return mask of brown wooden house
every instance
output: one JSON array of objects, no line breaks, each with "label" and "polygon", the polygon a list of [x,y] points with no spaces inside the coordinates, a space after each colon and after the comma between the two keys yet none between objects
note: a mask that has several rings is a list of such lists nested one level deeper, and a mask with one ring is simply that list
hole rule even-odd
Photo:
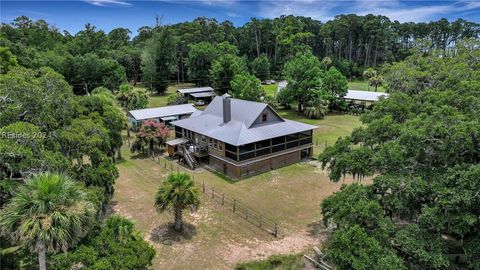
[{"label": "brown wooden house", "polygon": [[195,116],[172,122],[175,127],[175,139],[167,142],[169,154],[182,156],[193,169],[199,162],[203,162],[232,178],[242,178],[298,162],[303,158],[312,157],[312,137],[314,126],[282,118],[268,104],[231,98],[227,95],[216,97],[205,110]]}]

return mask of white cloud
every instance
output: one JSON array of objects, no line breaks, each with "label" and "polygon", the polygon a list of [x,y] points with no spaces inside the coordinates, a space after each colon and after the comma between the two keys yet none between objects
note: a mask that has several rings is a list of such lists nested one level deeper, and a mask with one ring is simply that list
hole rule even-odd
[{"label": "white cloud", "polygon": [[411,21],[415,22],[432,20],[442,16],[463,12],[473,11],[480,8],[480,2],[467,0],[434,2],[424,1],[421,6],[411,2],[400,0],[348,0],[344,1],[340,0],[335,1],[329,0],[293,0],[291,1],[263,1],[259,3],[260,7],[257,16],[272,18],[282,15],[298,15],[310,17],[317,20],[326,21],[331,19],[338,14],[347,14],[352,13],[360,15],[372,14],[379,15],[384,15],[388,17],[392,20],[397,20],[401,22],[406,22]]},{"label": "white cloud", "polygon": [[262,17],[273,18],[278,17],[281,15],[293,15],[309,17],[320,20],[324,21],[332,19],[335,14],[335,9],[339,7],[344,6],[345,2],[339,1],[325,1],[303,0],[297,0],[293,1],[263,1],[260,3],[261,7],[258,15]]},{"label": "white cloud", "polygon": [[113,5],[126,6],[131,6],[131,4],[125,1],[119,0],[84,0],[88,3],[98,6],[109,6]]}]

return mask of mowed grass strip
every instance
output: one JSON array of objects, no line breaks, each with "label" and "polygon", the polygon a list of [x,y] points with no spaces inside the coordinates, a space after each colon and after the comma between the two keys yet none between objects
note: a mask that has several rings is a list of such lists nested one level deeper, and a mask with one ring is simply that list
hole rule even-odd
[{"label": "mowed grass strip", "polygon": [[[351,81],[348,83],[350,91],[351,90],[372,91],[375,91],[375,87],[371,86],[368,85],[368,81],[364,80],[357,80],[355,81]],[[386,90],[383,86],[379,86],[377,89],[378,92],[385,92]]]}]

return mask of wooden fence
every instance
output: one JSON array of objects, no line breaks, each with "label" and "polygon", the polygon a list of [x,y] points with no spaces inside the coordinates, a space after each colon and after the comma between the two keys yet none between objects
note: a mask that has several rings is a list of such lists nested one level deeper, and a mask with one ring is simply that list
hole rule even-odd
[{"label": "wooden fence", "polygon": [[202,192],[208,196],[213,200],[229,209],[234,213],[239,216],[243,218],[250,223],[267,232],[271,234],[276,237],[278,237],[278,226],[276,222],[266,217],[261,213],[247,206],[235,198],[231,197],[220,191],[211,186],[209,186],[202,181]]},{"label": "wooden fence", "polygon": [[[212,186],[210,186],[202,182],[201,189],[202,193],[209,197],[216,202],[230,209],[234,213],[252,224],[278,238],[279,232],[278,224],[274,221],[258,211],[254,210],[235,198],[231,197]],[[150,159],[169,171],[176,172],[182,171],[190,175],[193,180],[195,179],[194,175],[185,170],[173,161],[168,160],[159,156],[151,155]]]}]

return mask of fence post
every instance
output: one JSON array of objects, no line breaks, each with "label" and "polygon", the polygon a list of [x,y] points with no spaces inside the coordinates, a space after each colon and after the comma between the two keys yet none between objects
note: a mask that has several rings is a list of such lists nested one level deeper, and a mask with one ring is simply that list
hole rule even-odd
[{"label": "fence post", "polygon": [[202,192],[205,193],[205,184],[203,180],[202,183]]},{"label": "fence post", "polygon": [[245,219],[248,220],[248,208],[246,208],[246,214]]},{"label": "fence post", "polygon": [[278,230],[276,222],[274,225],[274,235],[276,238],[278,234]]},{"label": "fence post", "polygon": [[173,163],[170,163],[171,167],[170,165],[170,170],[173,171]]},{"label": "fence post", "polygon": [[214,187],[212,187],[212,199],[214,199]]},{"label": "fence post", "polygon": [[222,200],[221,204],[224,205],[224,200],[225,196],[223,192],[222,195]]},{"label": "fence post", "polygon": [[263,216],[264,215],[260,215],[260,218],[259,227],[262,228]]},{"label": "fence post", "polygon": [[237,211],[236,210],[236,199],[234,199],[233,202],[233,212]]}]

